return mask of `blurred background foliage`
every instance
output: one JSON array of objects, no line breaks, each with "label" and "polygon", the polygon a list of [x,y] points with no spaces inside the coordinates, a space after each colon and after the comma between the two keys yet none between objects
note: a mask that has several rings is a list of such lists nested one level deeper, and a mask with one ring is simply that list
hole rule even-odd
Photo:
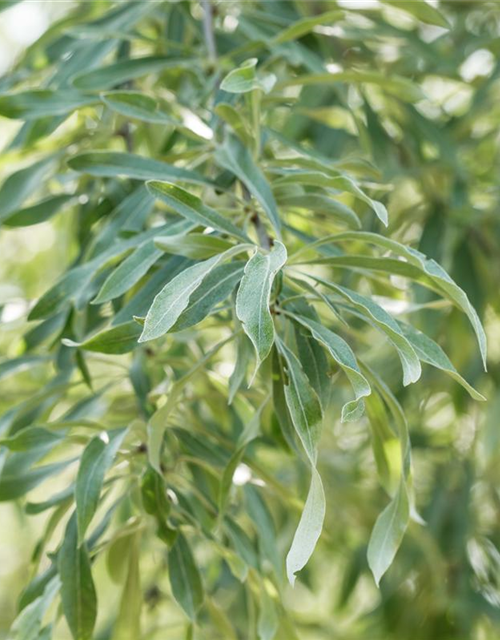
[{"label": "blurred background foliage", "polygon": [[[389,235],[410,243],[440,262],[469,296],[485,324],[489,342],[489,371],[483,374],[473,334],[460,311],[442,312],[442,302],[432,306],[432,294],[415,291],[417,304],[411,312],[412,321],[443,346],[462,375],[489,399],[479,404],[437,370],[426,367],[418,385],[403,389],[396,361],[390,358],[380,372],[403,406],[409,421],[414,454],[416,506],[427,526],[411,523],[395,562],[377,590],[366,565],[366,545],[375,519],[387,502],[377,480],[367,419],[340,425],[338,403],[327,418],[319,463],[327,495],[327,520],[319,546],[294,589],[285,593],[290,619],[283,623],[282,637],[310,640],[495,640],[500,635],[500,215],[499,211],[500,91],[500,6],[498,2],[440,0],[441,25],[435,16],[416,15],[415,2],[296,2],[216,2],[216,26],[224,24],[243,46],[255,38],[264,39],[296,18],[340,7],[347,11],[339,23],[321,26],[293,43],[287,55],[314,73],[321,62],[331,69],[375,70],[388,79],[396,75],[417,83],[426,97],[415,104],[374,84],[307,86],[292,96],[286,108],[266,106],[267,124],[281,130],[286,117],[286,137],[306,139],[314,149],[332,160],[354,154],[372,162],[389,190],[384,194],[390,214]],[[2,317],[1,354],[10,357],[20,352],[26,309],[76,256],[75,230],[86,203],[82,202],[35,227],[3,229],[0,238],[0,306]],[[7,637],[20,591],[33,570],[30,556],[48,515],[27,516],[22,506],[0,503],[0,637]],[[77,22],[82,14],[101,11],[106,1],[81,2],[11,3],[0,16],[4,71],[17,63],[8,57],[27,45],[27,60],[20,72],[42,73],[44,62],[27,40],[32,12],[38,16],[32,38],[59,19]],[[266,498],[272,505],[280,552],[284,554],[300,509],[295,495],[306,490],[307,480],[285,454],[264,446],[259,454],[277,483]],[[145,561],[145,626],[151,638],[182,638],[185,622],[174,605],[157,606],[169,589],[162,574],[162,552],[153,549]],[[113,384],[86,409],[87,415],[111,415],[115,425],[134,410],[128,385],[122,381],[120,368],[130,365],[125,355],[117,366],[103,359],[102,377]],[[158,24],[141,27],[145,40],[165,38],[158,49],[191,44],[188,16],[201,10],[197,3],[170,3],[167,33],[158,33]],[[32,367],[1,383],[0,413],[35,394],[48,378],[43,367]],[[67,145],[77,129],[98,138],[102,135],[90,113],[81,113],[64,129],[44,142],[44,149]],[[5,150],[0,169],[6,176],[23,151],[14,144],[19,124],[1,119],[0,139]],[[222,352],[211,381],[200,381],[196,392],[211,398],[216,416],[220,379],[227,377],[233,354]],[[220,591],[219,607],[240,625],[252,603],[237,600],[228,575],[227,588]],[[103,558],[95,564],[101,602],[118,603],[119,591],[105,571]],[[366,350],[378,348],[375,333],[353,325]],[[29,496],[34,503],[61,487],[52,479]],[[210,566],[208,548],[197,548],[209,582],[218,571]],[[168,155],[168,142],[147,139],[143,144]],[[104,609],[96,639],[105,638],[108,620]],[[159,362],[153,380],[160,385],[163,373]],[[216,631],[198,637],[233,637]],[[81,397],[77,388],[66,408]],[[55,638],[70,637],[62,626]],[[108,141],[112,148],[124,142],[119,139]],[[404,304],[392,313],[408,312]]]}]

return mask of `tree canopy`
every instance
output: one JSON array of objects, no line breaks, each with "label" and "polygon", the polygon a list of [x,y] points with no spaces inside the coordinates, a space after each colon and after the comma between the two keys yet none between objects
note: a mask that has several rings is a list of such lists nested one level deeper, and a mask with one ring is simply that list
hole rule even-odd
[{"label": "tree canopy", "polygon": [[[9,640],[322,639],[494,640],[500,628],[498,452],[500,299],[498,295],[500,224],[498,212],[500,7],[494,2],[381,1],[362,6],[346,1],[149,2],[73,1],[0,80],[0,119],[8,134],[0,163],[0,308],[4,334],[0,339],[0,509],[19,563],[0,590],[8,617],[0,625]],[[3,1],[4,15],[21,5]]]}]

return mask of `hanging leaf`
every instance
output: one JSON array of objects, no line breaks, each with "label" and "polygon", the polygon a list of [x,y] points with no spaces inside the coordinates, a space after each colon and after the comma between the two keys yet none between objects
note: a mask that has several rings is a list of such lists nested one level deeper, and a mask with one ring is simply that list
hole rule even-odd
[{"label": "hanging leaf", "polygon": [[179,534],[174,545],[169,552],[168,558],[169,568],[169,577],[173,595],[186,614],[192,621],[196,620],[197,612],[203,602],[204,597],[203,588],[201,577],[187,541],[183,535]]},{"label": "hanging leaf", "polygon": [[173,184],[166,182],[158,182],[152,181],[147,183],[148,188],[152,195],[158,198],[176,212],[184,217],[191,222],[212,228],[240,239],[245,242],[249,242],[249,238],[230,221],[213,209],[203,204],[202,200]]},{"label": "hanging leaf", "polygon": [[279,270],[284,266],[287,256],[286,247],[280,242],[276,242],[271,251],[266,255],[257,250],[247,263],[236,299],[236,314],[243,326],[244,331],[253,343],[257,357],[256,371],[261,363],[269,354],[273,344],[275,335],[273,318],[269,309],[272,284]]},{"label": "hanging leaf", "polygon": [[223,168],[234,174],[246,186],[248,190],[258,201],[266,213],[279,239],[280,236],[281,225],[275,201],[269,184],[259,168],[254,162],[249,151],[236,138],[228,138],[222,146],[218,147],[214,157],[217,163]]},{"label": "hanging leaf", "polygon": [[85,544],[78,546],[77,519],[76,512],[71,518],[66,528],[63,542],[58,554],[58,570],[61,583],[61,598],[63,611],[74,640],[91,640],[97,614],[97,600],[88,553]]},{"label": "hanging leaf", "polygon": [[104,478],[112,463],[125,434],[124,430],[114,430],[98,436],[92,439],[83,452],[77,476],[75,490],[76,510],[78,529],[78,543],[82,544],[87,529],[92,520],[97,508]]}]

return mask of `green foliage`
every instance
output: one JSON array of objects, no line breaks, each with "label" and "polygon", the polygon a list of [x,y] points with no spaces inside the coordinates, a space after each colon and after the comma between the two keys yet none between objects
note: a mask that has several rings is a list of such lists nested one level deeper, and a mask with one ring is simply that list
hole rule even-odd
[{"label": "green foliage", "polygon": [[[113,2],[94,0],[76,3],[29,48],[0,84],[0,117],[17,122],[15,134],[5,148],[0,213],[3,238],[37,238],[37,229],[52,228],[56,242],[46,261],[8,274],[15,282],[29,280],[29,306],[5,342],[0,377],[6,383],[0,418],[0,500],[44,518],[9,636],[12,640],[181,638],[401,638],[457,640],[492,640],[499,620],[497,501],[493,486],[498,435],[488,421],[482,459],[453,422],[475,441],[479,404],[498,378],[498,363],[493,357],[488,378],[485,320],[498,330],[498,296],[489,303],[498,281],[499,227],[493,173],[498,144],[493,132],[499,116],[497,105],[499,65],[468,84],[458,73],[465,51],[497,52],[500,11],[489,7],[491,27],[470,3],[384,2],[366,11],[334,2]],[[334,572],[335,616],[358,620],[346,630],[332,623],[332,610],[312,616],[300,602],[328,589]],[[453,84],[467,107],[441,102],[433,83]],[[476,509],[473,492],[486,496],[490,515],[467,519],[460,509]],[[409,434],[417,449],[414,469]]]}]

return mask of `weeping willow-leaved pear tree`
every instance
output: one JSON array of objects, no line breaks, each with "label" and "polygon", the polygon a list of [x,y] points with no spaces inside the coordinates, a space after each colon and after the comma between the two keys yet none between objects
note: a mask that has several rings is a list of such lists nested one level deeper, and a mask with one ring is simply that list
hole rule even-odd
[{"label": "weeping willow-leaved pear tree", "polygon": [[[383,375],[397,361],[403,384],[418,396],[422,364],[440,369],[477,400],[484,399],[457,371],[439,345],[411,324],[416,292],[430,289],[434,306],[458,307],[469,320],[484,364],[486,356],[485,333],[468,297],[440,265],[391,232],[390,189],[366,151],[366,121],[360,105],[365,97],[396,110],[428,100],[412,79],[354,62],[338,44],[339,33],[368,28],[355,9],[338,8],[334,2],[143,2],[76,2],[24,55],[0,83],[0,117],[20,122],[4,154],[4,180],[0,190],[0,220],[5,234],[52,219],[58,242],[66,244],[67,262],[27,312],[26,331],[10,356],[0,363],[2,378],[27,368],[38,371],[38,386],[1,415],[0,500],[19,502],[27,515],[46,515],[9,637],[16,640],[60,638],[128,640],[174,637],[289,639],[296,637],[285,597],[320,540],[326,511],[335,509],[335,496],[322,481],[321,467],[337,464],[321,444],[340,420],[347,432],[356,420],[371,430],[374,470],[388,498],[367,542],[367,561],[377,585],[392,563],[410,520],[425,525],[414,504],[410,443],[405,413]],[[310,135],[311,108],[327,103],[350,115],[349,136],[327,145]],[[446,17],[426,2],[396,3],[411,19],[447,29]]]}]

